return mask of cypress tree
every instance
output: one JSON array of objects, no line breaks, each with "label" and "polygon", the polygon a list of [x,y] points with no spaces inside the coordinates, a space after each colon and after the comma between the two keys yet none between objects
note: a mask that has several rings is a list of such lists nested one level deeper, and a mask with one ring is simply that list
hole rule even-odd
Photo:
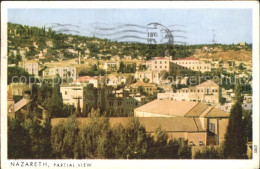
[{"label": "cypress tree", "polygon": [[63,108],[63,104],[62,95],[60,91],[60,86],[59,84],[55,84],[53,88],[52,96],[51,101],[52,101],[51,104],[51,109],[52,117],[54,114],[54,116],[58,114],[56,113],[61,113]]},{"label": "cypress tree", "polygon": [[244,127],[242,119],[242,107],[240,99],[238,99],[238,100],[233,106],[230,113],[229,121],[227,131],[225,137],[224,150],[224,154],[225,158],[234,159],[239,159],[246,158],[246,142],[244,130]]}]

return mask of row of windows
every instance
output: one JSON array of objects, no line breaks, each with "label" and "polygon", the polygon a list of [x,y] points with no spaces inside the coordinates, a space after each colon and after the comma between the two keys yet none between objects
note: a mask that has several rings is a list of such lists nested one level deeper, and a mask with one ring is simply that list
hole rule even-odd
[{"label": "row of windows", "polygon": [[[201,102],[201,100],[199,99],[197,100],[190,100],[190,102],[198,102],[196,101]],[[207,100],[202,100],[203,103],[207,103],[205,102],[210,103],[211,101],[210,100],[206,101]],[[176,99],[171,98],[171,100],[172,100],[179,101]],[[182,99],[182,101],[186,101],[186,99]],[[213,99],[212,103],[214,104],[215,102]],[[162,99],[161,99],[159,100],[164,100]]]},{"label": "row of windows", "polygon": [[138,102],[135,102],[127,101],[127,105],[128,105],[132,104],[130,105],[135,104],[135,106],[138,106]]},{"label": "row of windows", "polygon": [[[162,61],[158,62],[161,64],[162,64]],[[157,61],[155,61],[155,64],[157,64]],[[165,61],[165,64],[167,64],[167,61]]]},{"label": "row of windows", "polygon": [[[64,71],[62,72],[67,72],[69,70],[65,69],[61,69]],[[56,69],[57,73],[59,70],[60,69]],[[72,72],[74,72],[74,69],[71,69]]]},{"label": "row of windows", "polygon": [[[142,75],[139,75],[139,78],[142,78]],[[156,76],[157,75],[153,75],[154,79]],[[144,77],[148,77],[146,76],[144,75]]]},{"label": "row of windows", "polygon": [[[167,66],[164,67],[167,69]],[[157,66],[154,67],[157,68]],[[159,67],[162,68],[162,66]]]},{"label": "row of windows", "polygon": [[176,62],[179,64],[199,64],[199,62]]},{"label": "row of windows", "polygon": [[[175,67],[175,69],[184,69],[187,67],[179,67]],[[197,69],[202,69],[204,67],[198,66],[197,67]],[[192,69],[194,70],[196,67],[188,67],[187,68]],[[204,69],[208,69],[210,68],[205,66]]]},{"label": "row of windows", "polygon": [[[211,91],[209,89],[205,90],[201,89],[202,90],[199,89],[195,90],[197,89],[191,90],[193,89],[189,90],[179,90],[178,93],[182,93],[181,92],[183,93],[194,92],[198,91],[196,92],[201,92],[204,93],[202,92],[208,93]],[[211,92],[218,92],[218,90],[216,89],[212,89]]]}]

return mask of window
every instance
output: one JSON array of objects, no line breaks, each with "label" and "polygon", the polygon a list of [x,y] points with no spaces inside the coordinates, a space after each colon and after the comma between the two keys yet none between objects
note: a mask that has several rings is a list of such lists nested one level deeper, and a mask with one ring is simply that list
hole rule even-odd
[{"label": "window", "polygon": [[154,67],[157,68],[157,66]]},{"label": "window", "polygon": [[155,61],[155,64],[157,64],[157,61]]},{"label": "window", "polygon": [[213,123],[209,123],[209,131],[213,133],[215,133],[215,124]]},{"label": "window", "polygon": [[159,67],[162,68],[162,66]]},{"label": "window", "polygon": [[65,91],[65,95],[67,95],[67,91]]},{"label": "window", "polygon": [[160,64],[162,64],[162,61],[160,61]]},{"label": "window", "polygon": [[109,104],[111,108],[113,105],[113,101],[110,101]]},{"label": "window", "polygon": [[165,64],[167,64],[167,61],[165,61]]},{"label": "window", "polygon": [[164,67],[167,68],[167,66]]},{"label": "window", "polygon": [[192,142],[194,141],[190,141],[190,146],[194,146],[196,145]]}]

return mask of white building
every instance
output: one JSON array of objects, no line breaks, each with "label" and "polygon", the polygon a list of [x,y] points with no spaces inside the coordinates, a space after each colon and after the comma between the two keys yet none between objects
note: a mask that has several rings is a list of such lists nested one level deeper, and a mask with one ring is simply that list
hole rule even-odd
[{"label": "white building", "polygon": [[196,59],[191,57],[186,57],[188,58],[180,58],[177,60],[173,60],[170,62],[174,63],[173,68],[174,69],[180,69],[180,67],[178,66],[180,66],[187,69],[195,71],[205,72],[207,71],[211,71],[211,65],[210,63],[206,63],[202,61],[200,61]]},{"label": "white building", "polygon": [[158,84],[160,83],[160,71],[156,70],[152,71],[153,70],[148,70],[144,71],[136,71],[135,74],[135,79],[140,80],[144,80],[142,79],[148,80],[149,83],[153,83]]},{"label": "white building", "polygon": [[78,79],[74,80],[74,84],[93,84],[93,87],[98,88],[99,88],[101,84],[103,81],[104,77],[102,76],[92,76],[94,77],[90,76],[84,76],[80,77]]},{"label": "white building", "polygon": [[160,71],[165,70],[169,72],[170,70],[170,63],[171,57],[154,57],[153,59],[146,62],[146,65],[149,70],[156,71]]},{"label": "white building", "polygon": [[60,77],[61,78],[70,78],[74,80],[76,79],[76,68],[74,67],[54,67],[52,68],[47,68],[47,69],[43,71],[43,76],[49,78],[57,75],[57,73]]},{"label": "white building", "polygon": [[39,72],[39,65],[37,61],[33,60],[31,60],[23,62],[23,66],[25,70],[29,73],[33,75],[38,76]]},{"label": "white building", "polygon": [[70,105],[74,105],[76,108],[79,100],[80,104],[80,107],[82,111],[83,109],[83,105],[84,105],[83,101],[85,100],[86,89],[87,88],[81,85],[61,85],[60,90],[60,91],[62,95],[63,103]]},{"label": "white building", "polygon": [[178,90],[175,91],[177,92],[173,92],[159,93],[157,94],[157,98],[160,100],[170,99],[171,100],[180,101],[184,101],[201,102],[207,104],[215,105],[219,103],[220,95],[220,88],[217,84],[210,80],[196,86],[191,87],[187,88],[183,88]]}]

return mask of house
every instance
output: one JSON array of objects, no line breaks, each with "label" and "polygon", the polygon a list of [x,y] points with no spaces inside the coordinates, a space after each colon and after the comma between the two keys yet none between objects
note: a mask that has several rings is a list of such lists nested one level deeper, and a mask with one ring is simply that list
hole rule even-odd
[{"label": "house", "polygon": [[108,86],[116,86],[121,84],[125,84],[126,82],[127,76],[132,75],[131,73],[110,73],[112,74],[107,74],[109,75],[105,76],[105,81]]},{"label": "house", "polygon": [[244,96],[244,99],[242,104],[242,108],[245,110],[252,110],[252,95],[247,94],[247,95]]},{"label": "house", "polygon": [[19,63],[20,65],[20,67],[22,67],[30,74],[37,76],[39,75],[39,66],[38,61],[34,60],[27,60],[29,61],[24,61]]},{"label": "house", "polygon": [[60,91],[62,95],[63,103],[70,105],[74,105],[76,107],[79,101],[81,110],[83,110],[83,107],[86,95],[86,87],[82,85],[78,85],[74,84],[76,85],[61,85],[60,87]]},{"label": "house", "polygon": [[[13,118],[17,118],[21,120],[24,120],[25,118],[25,113],[27,112],[27,108],[29,104],[32,100],[30,99],[30,95],[29,93],[23,94],[23,98],[22,98],[16,102],[15,101],[13,97],[14,96],[13,94],[12,85],[9,85],[8,88],[7,92],[8,98],[8,117]],[[42,121],[47,117],[46,111],[42,106],[38,105],[37,105],[36,109],[39,110],[41,117],[38,117],[39,120]]]},{"label": "house", "polygon": [[143,82],[141,79],[140,81],[139,81],[128,86],[126,86],[125,90],[129,91],[129,93],[135,94],[140,92],[143,93],[150,95],[154,95],[157,94],[157,86],[153,84]]},{"label": "house", "polygon": [[102,76],[83,76],[73,81],[75,82],[72,83],[79,84],[94,84],[92,85],[96,88],[99,88],[104,79],[104,77]]},{"label": "house", "polygon": [[172,60],[171,62],[175,64],[172,65],[173,69],[174,70],[178,70],[178,69],[187,71],[188,70],[204,72],[211,71],[211,65],[210,63],[206,63],[197,59],[196,59],[192,57],[188,57],[186,58],[180,58],[176,60]]},{"label": "house", "polygon": [[224,137],[227,129],[229,114],[218,109],[213,106],[209,106],[205,104],[197,102],[180,101],[166,100],[155,100],[135,109],[134,112],[134,116],[140,118],[157,118],[164,119],[161,123],[166,123],[169,119],[167,118],[173,119],[168,124],[169,127],[177,123],[178,127],[182,125],[182,130],[174,131],[176,130],[166,130],[166,131],[170,138],[181,138],[188,139],[192,145],[211,145],[209,144],[217,145],[224,141]]},{"label": "house", "polygon": [[117,71],[119,67],[120,63],[119,61],[115,61],[109,60],[111,61],[105,61],[103,67],[104,70],[109,71]]},{"label": "house", "polygon": [[123,113],[127,115],[129,112],[133,112],[134,108],[140,106],[139,101],[132,97],[125,95],[124,91],[122,90],[114,90],[113,87],[109,86],[101,86],[98,88],[94,87],[93,84],[73,84],[71,85],[61,85],[60,90],[64,104],[73,105],[76,107],[79,103],[81,109],[81,113],[88,113],[90,112],[92,108],[98,108],[102,111],[111,112]]},{"label": "house", "polygon": [[11,83],[7,86],[10,86],[10,89],[8,90],[12,90],[13,97],[14,96],[21,96],[21,97],[26,93],[24,92],[31,91],[31,85],[24,83]]},{"label": "house", "polygon": [[56,66],[58,67],[53,67],[45,69],[43,72],[43,77],[47,78],[51,78],[57,75],[61,76],[59,77],[62,78],[68,78],[74,80],[76,79],[76,68],[74,67],[65,66],[67,67],[60,66]]},{"label": "house", "polygon": [[150,83],[152,83],[159,84],[160,82],[160,71],[158,70],[153,70],[155,71],[150,70],[140,71],[137,70],[135,73],[134,77],[136,78],[134,79],[141,80],[146,80]]},{"label": "house", "polygon": [[188,101],[201,102],[207,104],[215,105],[219,103],[220,99],[220,93],[221,93],[219,85],[218,85],[211,80],[209,80],[207,81],[195,86],[193,86],[186,88],[179,89],[174,92],[159,93],[157,94],[157,98],[161,100],[165,99],[169,99],[177,101]]},{"label": "house", "polygon": [[148,61],[146,61],[146,67],[150,70],[155,71],[159,71],[166,70],[168,73],[170,70],[170,65],[171,57],[154,57],[154,58]]}]

